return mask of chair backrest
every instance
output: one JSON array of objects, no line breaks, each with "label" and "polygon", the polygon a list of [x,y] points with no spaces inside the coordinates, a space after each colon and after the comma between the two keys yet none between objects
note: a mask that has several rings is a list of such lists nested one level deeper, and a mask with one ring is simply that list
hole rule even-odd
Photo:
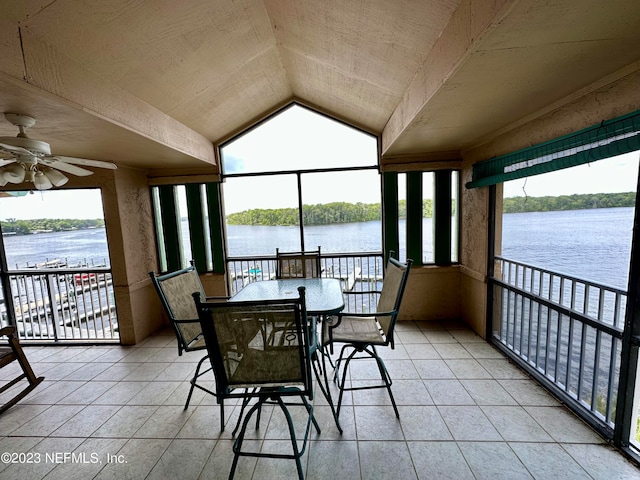
[{"label": "chair backrest", "polygon": [[317,278],[321,276],[321,248],[319,245],[317,250],[298,252],[281,252],[276,248],[276,278]]},{"label": "chair backrest", "polygon": [[191,266],[177,271],[162,275],[157,275],[153,272],[149,273],[167,315],[178,340],[179,353],[188,348],[202,334],[198,317],[198,313],[193,300],[193,293],[198,291],[204,299],[205,293],[196,268]]},{"label": "chair backrest", "polygon": [[[198,294],[193,294],[208,354],[216,379],[216,393],[221,397],[234,397],[233,389],[259,388],[298,387],[294,390],[288,391],[284,395],[304,394],[312,398],[311,362],[309,348],[309,337],[303,288],[299,288],[300,298],[250,302],[202,303]],[[242,392],[235,395],[244,397],[248,393]]]},{"label": "chair backrest", "polygon": [[406,263],[402,263],[392,257],[389,257],[383,281],[383,285],[376,309],[377,312],[395,312],[391,315],[378,316],[377,318],[387,338],[393,343],[393,332],[401,304],[412,262],[412,259],[407,259]]}]

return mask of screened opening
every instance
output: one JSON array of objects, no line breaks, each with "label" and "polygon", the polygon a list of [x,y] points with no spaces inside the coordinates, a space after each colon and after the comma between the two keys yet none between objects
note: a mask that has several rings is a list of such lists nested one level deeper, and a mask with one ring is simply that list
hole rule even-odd
[{"label": "screened opening", "polygon": [[377,165],[377,139],[372,136],[295,103],[262,121],[254,128],[239,136],[221,147],[223,175],[242,174],[255,174],[284,171],[339,169],[354,167],[372,167]]},{"label": "screened opening", "polygon": [[636,188],[638,174],[639,152],[634,152],[581,166],[508,182],[504,184],[502,247],[502,256],[515,259],[547,269],[606,284],[626,290],[628,282]]},{"label": "screened opening", "polygon": [[3,284],[0,308],[0,326],[14,325],[20,338],[47,342],[76,340],[87,341],[118,341],[119,337],[114,293],[101,193],[99,189],[66,189],[28,192],[3,192],[0,197],[0,221],[2,236],[0,255],[0,276]]},{"label": "screened opening", "polygon": [[101,193],[99,189],[78,189],[74,190],[54,190],[38,192],[14,192],[0,198],[0,216],[7,270],[14,270],[46,266],[50,267],[55,266],[110,266]]},{"label": "screened opening", "polygon": [[[630,425],[628,440],[636,450],[640,444],[640,406],[637,387],[633,409],[621,401],[627,393],[619,390],[622,380],[635,373],[637,365],[631,363],[623,352],[627,316],[633,307],[628,289],[631,284],[630,272],[640,150],[592,162],[505,182],[503,186],[503,213],[495,269],[498,282],[494,285],[495,305],[492,327],[494,338],[506,349],[525,362],[587,421],[609,437],[621,425]],[[598,144],[592,142],[576,148],[578,156],[597,146],[599,153],[604,145],[611,145],[622,140],[618,135],[610,141]],[[630,415],[623,415],[619,405],[629,409]]]},{"label": "screened opening", "polygon": [[221,148],[222,167],[224,175],[223,190],[228,256],[235,257],[274,255],[277,247],[282,251],[313,250],[320,246],[323,253],[358,252],[380,252],[382,248],[381,223],[381,194],[380,179],[377,168],[377,138],[297,105],[291,105]]}]

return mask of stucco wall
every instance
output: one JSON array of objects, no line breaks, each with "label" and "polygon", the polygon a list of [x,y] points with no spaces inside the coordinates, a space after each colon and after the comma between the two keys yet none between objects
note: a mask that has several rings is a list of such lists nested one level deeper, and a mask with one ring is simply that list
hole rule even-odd
[{"label": "stucco wall", "polygon": [[102,191],[106,225],[116,301],[120,336],[122,344],[135,344],[164,325],[157,296],[147,273],[157,266],[153,216],[146,172],[132,169],[120,168],[113,173],[113,181],[104,185]]},{"label": "stucco wall", "polygon": [[411,268],[398,320],[458,320],[460,316],[460,288],[459,283],[460,279],[458,266],[446,267],[425,266]]}]

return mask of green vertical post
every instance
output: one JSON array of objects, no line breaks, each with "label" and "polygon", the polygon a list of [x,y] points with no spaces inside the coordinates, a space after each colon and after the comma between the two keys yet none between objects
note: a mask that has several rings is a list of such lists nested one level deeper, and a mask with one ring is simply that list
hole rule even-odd
[{"label": "green vertical post", "polygon": [[190,233],[190,240],[192,256],[197,271],[201,273],[207,271],[205,233],[203,213],[203,207],[201,191],[201,184],[185,184],[188,218],[188,222]]},{"label": "green vertical post", "polygon": [[226,269],[223,230],[223,218],[220,197],[220,183],[208,183],[206,185],[210,239],[211,243],[213,268],[213,273],[225,273]]},{"label": "green vertical post", "polygon": [[451,227],[452,211],[451,170],[441,170],[435,172],[435,190],[434,195],[435,199],[434,212],[435,239],[434,250],[434,258],[436,265],[451,265]]},{"label": "green vertical post", "polygon": [[175,187],[171,184],[158,187],[161,212],[161,220],[163,231],[163,240],[165,249],[167,266],[168,271],[173,271],[181,268],[181,260],[178,211],[176,203]]},{"label": "green vertical post", "polygon": [[387,172],[382,174],[383,186],[382,211],[383,217],[383,255],[386,264],[388,257],[389,251],[399,252],[398,213],[398,174],[395,172]]},{"label": "green vertical post", "polygon": [[406,258],[410,258],[414,260],[414,265],[422,265],[423,261],[422,248],[423,230],[422,232],[423,218],[423,204],[422,181],[423,176],[422,172],[408,172],[406,175],[407,186],[406,213],[406,243],[407,253]]}]

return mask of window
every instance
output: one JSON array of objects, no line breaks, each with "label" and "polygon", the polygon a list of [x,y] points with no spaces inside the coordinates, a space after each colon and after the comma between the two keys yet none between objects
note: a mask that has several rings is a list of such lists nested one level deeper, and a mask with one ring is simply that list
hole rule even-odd
[{"label": "window", "polygon": [[276,248],[291,251],[316,249],[319,245],[324,253],[362,252],[381,251],[381,198],[380,177],[377,170],[377,138],[297,105],[292,105],[222,147],[223,186],[228,254],[233,257],[274,255]]},{"label": "window", "polygon": [[223,185],[226,214],[226,228],[229,256],[233,257],[242,256],[269,255],[274,253],[277,246],[283,250],[296,251],[301,249],[301,242],[298,230],[299,222],[297,176],[293,174],[286,175],[252,176],[226,179]]}]

